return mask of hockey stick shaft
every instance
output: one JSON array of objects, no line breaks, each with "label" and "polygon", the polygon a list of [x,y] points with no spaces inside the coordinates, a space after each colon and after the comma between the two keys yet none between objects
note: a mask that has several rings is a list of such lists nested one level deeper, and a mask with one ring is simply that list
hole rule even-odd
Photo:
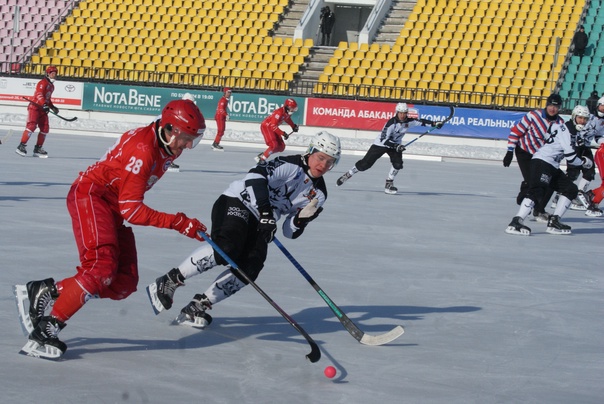
[{"label": "hockey stick shaft", "polygon": [[243,271],[235,263],[205,232],[199,230],[199,233],[212,247],[219,254],[224,258],[231,267],[233,269],[243,278],[266,300],[305,338],[311,347],[311,352],[305,356],[313,363],[318,361],[321,356],[321,352],[317,344],[299,324],[279,306]]},{"label": "hockey stick shaft", "polygon": [[[64,117],[58,114],[51,110],[47,111],[49,112],[61,119],[69,122],[73,122],[73,121],[77,120],[77,117],[69,118]],[[43,106],[28,98],[22,96],[21,98],[41,108],[43,108]]]},{"label": "hockey stick shaft", "polygon": [[1,138],[0,139],[0,144],[4,144],[12,135],[13,131],[12,129],[9,129],[6,135],[5,135]]},{"label": "hockey stick shaft", "polygon": [[[418,137],[412,140],[404,145],[405,148],[413,143],[422,137],[430,133],[434,130],[436,129],[436,127],[432,127],[432,128],[419,135]],[[455,111],[454,107],[450,106],[450,114],[443,122],[443,124],[449,121],[454,117]]]},{"label": "hockey stick shaft", "polygon": [[321,288],[301,265],[276,237],[273,241],[295,267],[317,292],[330,308],[347,331],[358,341],[367,345],[382,345],[391,341],[397,338],[404,333],[404,329],[399,325],[389,332],[378,336],[373,336],[365,333],[338,307]]}]

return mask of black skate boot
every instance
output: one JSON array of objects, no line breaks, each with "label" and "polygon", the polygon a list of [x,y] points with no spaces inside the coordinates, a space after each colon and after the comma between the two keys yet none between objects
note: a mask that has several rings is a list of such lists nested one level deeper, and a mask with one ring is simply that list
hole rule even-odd
[{"label": "black skate boot", "polygon": [[20,143],[15,151],[18,154],[25,157],[27,155],[26,144],[24,143]]},{"label": "black skate boot", "polygon": [[393,184],[393,180],[386,180],[385,189],[384,193],[385,192],[387,194],[396,194],[398,190]]},{"label": "black skate boot", "polygon": [[566,235],[571,234],[571,227],[567,225],[560,222],[560,217],[556,215],[552,215],[549,220],[546,231],[548,233],[558,235]]},{"label": "black skate boot", "polygon": [[531,234],[531,229],[523,224],[523,220],[521,217],[517,216],[512,219],[512,220],[508,226],[505,230],[506,233],[510,234],[527,236]]},{"label": "black skate boot", "polygon": [[35,157],[44,158],[48,158],[48,154],[43,148],[41,145],[37,145],[34,147],[33,156]]},{"label": "black skate boot", "polygon": [[66,344],[58,339],[58,333],[64,328],[66,324],[51,316],[46,316],[41,318],[37,325],[31,333],[28,341],[21,351],[23,353],[29,356],[52,359],[56,359],[63,355],[67,348]]},{"label": "black skate boot", "polygon": [[340,177],[338,179],[336,182],[337,186],[341,186],[344,183],[350,178],[353,176],[348,172],[347,172]]},{"label": "black skate boot", "polygon": [[[29,282],[25,285],[15,285],[14,289],[19,315],[24,333],[25,335],[29,335],[37,325],[42,317],[46,315],[47,308],[50,308],[59,295],[54,280],[51,278],[39,281],[33,281]],[[29,305],[25,302],[29,300]]]},{"label": "black skate boot", "polygon": [[169,310],[172,306],[173,302],[173,298],[176,288],[185,285],[184,281],[185,279],[178,268],[174,268],[162,277],[157,278],[155,282],[151,284],[147,287],[147,292],[153,308],[156,314],[164,310]]},{"label": "black skate boot", "polygon": [[203,329],[212,323],[212,317],[205,311],[211,309],[212,305],[205,294],[196,294],[189,304],[182,309],[178,317],[174,320],[174,324],[181,324]]},{"label": "black skate boot", "polygon": [[533,209],[532,216],[533,214],[533,220],[542,223],[548,223],[549,220],[551,216],[551,214],[546,211],[540,212],[536,209]]},{"label": "black skate boot", "polygon": [[213,142],[212,146],[211,146],[214,151],[224,151],[224,148],[219,144],[215,142]]}]

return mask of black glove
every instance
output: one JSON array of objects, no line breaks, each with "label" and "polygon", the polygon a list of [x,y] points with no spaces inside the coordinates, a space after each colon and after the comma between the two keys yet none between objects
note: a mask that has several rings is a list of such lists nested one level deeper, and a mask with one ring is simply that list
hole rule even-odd
[{"label": "black glove", "polygon": [[272,209],[268,208],[260,211],[259,223],[258,228],[259,236],[263,238],[269,244],[273,239],[275,235],[277,228],[276,221],[273,215]]},{"label": "black glove", "polygon": [[396,151],[399,152],[403,152],[407,149],[406,148],[405,146],[401,144],[402,145],[397,145],[395,148]]},{"label": "black glove", "polygon": [[577,134],[575,143],[577,147],[581,147],[584,146],[585,142],[583,137],[578,134]]},{"label": "black glove", "polygon": [[432,125],[433,126],[437,129],[441,129],[443,127],[444,123],[445,122],[439,121],[437,122],[433,122]]},{"label": "black glove", "polygon": [[323,209],[322,207],[317,207],[319,200],[316,198],[311,201],[311,202],[298,212],[294,218],[294,225],[299,228],[304,228],[308,223],[316,218],[320,214]]},{"label": "black glove", "polygon": [[508,150],[503,160],[503,166],[505,167],[509,167],[513,159],[513,152],[512,150]]},{"label": "black glove", "polygon": [[294,125],[293,128],[293,132],[296,133],[299,131],[299,127],[298,125]]},{"label": "black glove", "polygon": [[285,133],[281,136],[286,140],[289,138],[290,134],[286,133]]},{"label": "black glove", "polygon": [[42,108],[44,112],[44,113],[48,113],[50,109],[50,107],[46,104],[45,103],[42,107]]},{"label": "black glove", "polygon": [[51,108],[54,113],[57,114],[58,114],[59,110],[57,107],[54,106]]}]

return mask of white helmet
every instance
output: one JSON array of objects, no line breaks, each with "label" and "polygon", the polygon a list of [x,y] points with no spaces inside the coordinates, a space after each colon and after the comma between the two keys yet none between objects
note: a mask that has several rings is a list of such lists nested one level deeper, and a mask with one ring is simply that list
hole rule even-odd
[{"label": "white helmet", "polygon": [[192,94],[187,92],[182,96],[182,100],[187,100],[191,101],[195,103],[195,98]]},{"label": "white helmet", "polygon": [[[601,97],[598,101],[598,107],[601,105],[604,105],[604,97]],[[600,118],[604,117],[604,112],[601,112],[597,107],[597,113]]]},{"label": "white helmet", "polygon": [[322,131],[317,133],[310,143],[306,152],[307,156],[317,151],[325,153],[331,157],[336,158],[332,168],[336,166],[340,158],[341,154],[341,146],[340,139],[336,136],[325,131]]},{"label": "white helmet", "polygon": [[572,120],[575,124],[575,126],[578,131],[582,131],[583,130],[585,125],[583,124],[577,124],[576,120],[574,119],[577,117],[584,117],[588,119],[589,119],[590,115],[590,113],[588,107],[582,105],[578,105],[574,107],[574,108],[571,116]]},{"label": "white helmet", "polygon": [[409,111],[408,107],[406,103],[398,103],[396,106],[395,110],[397,113],[400,112],[405,112],[405,113]]}]

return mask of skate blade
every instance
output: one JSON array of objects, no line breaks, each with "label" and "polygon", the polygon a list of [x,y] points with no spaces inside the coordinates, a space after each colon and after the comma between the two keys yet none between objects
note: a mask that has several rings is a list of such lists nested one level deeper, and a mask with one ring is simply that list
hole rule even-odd
[{"label": "skate blade", "polygon": [[508,226],[505,230],[505,233],[515,235],[530,236],[531,233],[530,230],[524,229],[517,230],[516,228],[512,226]]},{"label": "skate blade", "polygon": [[45,345],[41,345],[33,340],[28,340],[28,341],[21,350],[20,353],[31,357],[50,359],[58,359],[65,353],[57,348],[53,346]]},{"label": "skate blade", "polygon": [[212,149],[213,151],[224,152],[224,149],[220,149],[212,147]]},{"label": "skate blade", "polygon": [[384,191],[386,194],[393,195],[397,194],[397,191],[386,190]]},{"label": "skate blade", "polygon": [[175,168],[169,167],[167,170],[167,172],[180,172],[180,169],[179,168]]},{"label": "skate blade", "polygon": [[26,285],[14,285],[13,291],[15,296],[17,309],[21,327],[23,332],[26,337],[32,332],[34,327],[29,314],[29,299],[27,291]]},{"label": "skate blade", "polygon": [[33,156],[34,157],[46,159],[44,158],[48,158],[48,155],[42,155],[34,153]]},{"label": "skate blade", "polygon": [[585,206],[576,204],[570,204],[572,205],[568,208],[571,210],[581,211],[585,211],[588,209]]},{"label": "skate blade", "polygon": [[568,235],[572,234],[571,231],[572,230],[564,230],[553,228],[547,228],[546,231],[547,233],[555,235]]},{"label": "skate blade", "polygon": [[599,210],[599,211],[588,210],[585,212],[585,216],[592,217],[601,217],[603,216],[603,212]]},{"label": "skate blade", "polygon": [[146,289],[150,302],[155,314],[156,315],[165,310],[164,306],[163,305],[157,296],[157,285],[155,282],[149,285],[148,285]]},{"label": "skate blade", "polygon": [[204,329],[210,324],[205,318],[197,317],[192,320],[186,315],[181,313],[172,321],[172,325],[181,325],[188,326],[194,328],[200,329]]}]

